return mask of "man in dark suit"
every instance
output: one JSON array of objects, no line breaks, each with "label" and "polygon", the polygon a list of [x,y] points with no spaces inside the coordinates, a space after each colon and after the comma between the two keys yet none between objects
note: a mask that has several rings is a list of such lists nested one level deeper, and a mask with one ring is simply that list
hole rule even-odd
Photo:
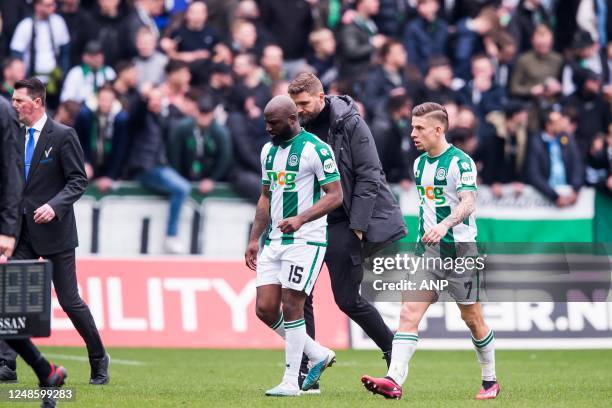
[{"label": "man in dark suit", "polygon": [[[18,210],[21,199],[22,185],[15,163],[17,159],[17,144],[18,126],[13,110],[8,102],[4,97],[0,97],[0,263],[6,262],[8,257],[13,254],[19,225],[19,217]],[[44,387],[57,387],[63,385],[67,372],[63,367],[50,364],[42,355],[30,339],[13,339],[6,342],[0,342],[0,382],[16,382],[15,366],[16,352],[33,368],[39,380],[40,385]],[[44,400],[43,407],[55,407],[53,400]]]},{"label": "man in dark suit", "polygon": [[53,283],[60,304],[87,345],[91,368],[90,384],[105,384],[109,382],[108,367],[110,359],[106,353],[94,321],[89,309],[78,293],[75,260],[75,249],[78,245],[77,231],[73,205],[83,194],[87,185],[83,154],[75,131],[48,118],[45,112],[45,86],[35,77],[16,82],[13,97],[13,105],[17,112],[19,122],[25,126],[18,132],[18,160],[19,178],[23,183],[22,198],[18,208],[21,220],[17,246],[12,259],[35,259],[42,256],[53,263]]},{"label": "man in dark suit", "polygon": [[[335,301],[341,310],[360,326],[384,353],[384,357],[389,364],[394,333],[386,326],[378,310],[360,295],[360,285],[363,278],[363,255],[368,256],[384,245],[404,237],[408,233],[399,206],[386,181],[370,129],[359,114],[353,100],[347,96],[325,96],[321,82],[314,74],[302,73],[297,76],[289,86],[288,93],[297,106],[300,121],[306,130],[316,135],[332,147],[338,165],[344,197],[343,205],[328,214],[328,247],[325,257],[325,262],[328,268]],[[305,317],[308,334],[314,338],[314,318],[312,314],[312,297],[306,300]]]}]

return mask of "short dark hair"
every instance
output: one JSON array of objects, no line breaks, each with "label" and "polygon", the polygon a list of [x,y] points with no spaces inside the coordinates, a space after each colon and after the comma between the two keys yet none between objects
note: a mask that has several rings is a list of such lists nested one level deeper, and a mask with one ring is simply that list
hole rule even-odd
[{"label": "short dark hair", "polygon": [[438,56],[433,56],[428,59],[428,70],[432,69],[433,68],[445,66],[449,66],[450,68],[450,61],[447,57],[440,55],[436,55]]},{"label": "short dark hair", "polygon": [[31,77],[19,81],[15,83],[14,88],[16,90],[26,88],[28,96],[33,99],[40,98],[43,106],[45,106],[46,100],[46,90],[45,86],[39,79],[35,77]]},{"label": "short dark hair", "polygon": [[189,69],[189,65],[186,61],[179,60],[173,59],[175,60],[171,60],[166,64],[165,68],[165,72],[167,75],[180,70],[185,69]]},{"label": "short dark hair", "polygon": [[412,116],[417,117],[430,116],[440,121],[444,125],[444,129],[445,133],[448,129],[449,125],[448,115],[446,109],[441,105],[437,103],[431,102],[425,102],[425,103],[415,106],[412,111]]},{"label": "short dark hair", "polygon": [[289,84],[288,91],[288,95],[296,95],[301,93],[306,92],[311,95],[317,95],[321,92],[323,92],[323,86],[321,82],[317,76],[311,73],[304,72],[297,75],[295,79]]},{"label": "short dark hair", "polygon": [[116,63],[115,68],[116,71],[118,75],[122,72],[128,69],[135,67],[135,63],[133,61],[129,60],[124,60]]},{"label": "short dark hair", "polygon": [[386,59],[391,52],[392,48],[397,45],[399,45],[403,46],[403,44],[397,40],[393,39],[389,39],[382,45],[379,51],[379,57],[383,63],[385,59]]},{"label": "short dark hair", "polygon": [[116,99],[117,98],[119,97],[118,93],[110,83],[106,83],[99,88],[97,93],[99,94],[104,91],[112,92]]},{"label": "short dark hair", "polygon": [[412,104],[412,99],[404,92],[396,95],[390,96],[387,103],[388,110],[393,113],[398,111],[408,103]]}]

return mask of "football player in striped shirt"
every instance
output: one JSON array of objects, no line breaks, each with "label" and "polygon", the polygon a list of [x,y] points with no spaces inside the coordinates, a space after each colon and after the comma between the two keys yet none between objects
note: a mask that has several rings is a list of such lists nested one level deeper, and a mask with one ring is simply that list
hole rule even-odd
[{"label": "football player in striped shirt", "polygon": [[[436,252],[435,256],[444,257],[448,255],[456,257],[455,249],[460,247],[458,243],[475,243],[477,231],[474,216],[476,193],[476,168],[472,158],[446,141],[445,133],[448,129],[448,116],[444,107],[436,103],[427,102],[414,108],[412,114],[412,137],[417,148],[426,151],[414,163],[415,183],[420,197],[419,226],[417,242],[417,254]],[[435,291],[417,291],[419,298],[417,302],[412,294],[405,297],[401,307],[399,328],[394,337],[391,363],[387,374],[383,379],[364,375],[361,380],[366,389],[389,398],[401,399],[403,382],[407,379],[409,361],[416,350],[418,341],[418,326],[429,305],[437,301],[438,295]],[[475,399],[494,399],[501,391],[495,375],[494,334],[484,320],[478,296],[478,280],[475,289],[470,285],[449,285],[449,292],[457,303],[462,317],[472,334],[472,340],[482,372],[482,386]]]},{"label": "football player in striped shirt", "polygon": [[[266,129],[273,139],[263,147],[261,154],[262,174],[262,193],[258,202],[254,222],[245,256],[247,266],[256,272],[256,313],[260,319],[285,339],[286,368],[281,384],[265,392],[270,396],[296,396],[300,394],[298,378],[302,354],[306,353],[310,362],[310,369],[302,385],[302,390],[306,391],[318,381],[321,373],[335,361],[335,353],[319,344],[307,335],[303,313],[305,298],[311,293],[321,268],[327,244],[327,214],[342,204],[342,191],[339,175],[331,148],[314,135],[303,130],[298,121],[297,107],[288,96],[277,96],[268,103],[264,111]],[[268,230],[263,250],[259,253],[259,239],[267,226]]]}]

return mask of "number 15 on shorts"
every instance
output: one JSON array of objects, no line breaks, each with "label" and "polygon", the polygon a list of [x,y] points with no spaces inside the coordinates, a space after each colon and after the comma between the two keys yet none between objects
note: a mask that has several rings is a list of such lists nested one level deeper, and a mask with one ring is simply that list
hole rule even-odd
[{"label": "number 15 on shorts", "polygon": [[294,264],[290,265],[289,282],[291,282],[296,284],[300,284],[302,280],[304,268],[299,266],[293,265]]}]

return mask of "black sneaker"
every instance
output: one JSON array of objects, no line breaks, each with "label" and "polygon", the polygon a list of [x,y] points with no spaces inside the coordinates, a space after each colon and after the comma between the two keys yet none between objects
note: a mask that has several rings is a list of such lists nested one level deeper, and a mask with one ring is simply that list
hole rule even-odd
[{"label": "black sneaker", "polygon": [[104,385],[109,383],[110,377],[108,370],[110,362],[110,357],[108,353],[104,357],[96,359],[90,359],[91,373],[89,384],[96,385]]},{"label": "black sneaker", "polygon": [[7,365],[7,362],[4,360],[0,360],[0,383],[16,383],[17,381],[17,377],[16,370]]},{"label": "black sneaker", "polygon": [[[321,393],[319,380],[309,389],[310,390],[304,391],[302,390],[300,394],[319,394]],[[302,389],[302,384],[309,373],[301,372],[300,371],[298,379],[298,383],[300,390]]]}]

